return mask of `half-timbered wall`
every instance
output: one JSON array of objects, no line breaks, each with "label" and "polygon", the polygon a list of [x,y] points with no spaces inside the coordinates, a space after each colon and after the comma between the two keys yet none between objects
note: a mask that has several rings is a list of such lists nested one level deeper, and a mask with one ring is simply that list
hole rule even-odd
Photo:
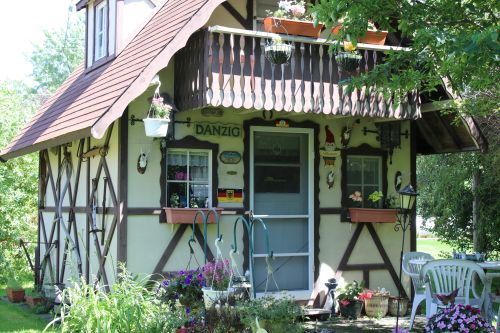
[{"label": "half-timbered wall", "polygon": [[[116,277],[117,239],[116,233],[119,217],[115,207],[119,207],[118,188],[118,127],[113,126],[102,141],[88,138],[72,142],[66,145],[55,147],[40,152],[40,170],[39,235],[40,242],[39,251],[39,264],[37,275],[39,284],[68,284],[82,277],[89,281],[98,281],[106,285],[112,284]],[[94,206],[96,211],[94,226],[92,210]],[[62,215],[57,212],[60,204]],[[64,231],[65,226],[69,234]],[[91,232],[95,228],[100,230]]]}]

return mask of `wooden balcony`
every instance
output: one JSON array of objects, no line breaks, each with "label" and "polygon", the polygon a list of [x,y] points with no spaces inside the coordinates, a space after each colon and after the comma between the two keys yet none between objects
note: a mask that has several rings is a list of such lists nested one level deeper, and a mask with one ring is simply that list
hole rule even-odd
[{"label": "wooden balcony", "polygon": [[[208,106],[292,112],[318,113],[349,116],[364,116],[403,119],[420,118],[420,106],[417,93],[408,94],[405,101],[396,106],[392,99],[385,100],[373,87],[349,92],[339,81],[345,80],[349,75],[340,70],[333,55],[328,52],[328,42],[323,39],[281,35],[282,39],[293,45],[293,51],[288,65],[272,65],[266,58],[263,51],[266,44],[275,34],[214,26],[196,33],[191,37],[186,46],[175,55],[175,99],[177,107],[181,110],[195,109]],[[357,72],[368,71],[383,60],[383,52],[389,50],[389,46],[378,46],[358,43],[358,49],[363,57]],[[404,49],[392,48],[401,51]]]}]

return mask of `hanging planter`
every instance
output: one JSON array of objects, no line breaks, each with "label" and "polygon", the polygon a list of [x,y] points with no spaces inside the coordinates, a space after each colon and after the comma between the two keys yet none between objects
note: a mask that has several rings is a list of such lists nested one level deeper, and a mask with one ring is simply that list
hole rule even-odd
[{"label": "hanging planter", "polygon": [[345,52],[343,51],[338,53],[335,57],[335,59],[338,65],[341,70],[348,73],[352,73],[356,71],[359,66],[360,62],[361,62],[362,56],[356,52],[355,53],[351,52]]},{"label": "hanging planter", "polygon": [[279,65],[288,63],[291,56],[292,50],[292,45],[283,43],[280,37],[275,37],[271,43],[265,46],[265,56],[272,64]]},{"label": "hanging planter", "polygon": [[151,105],[148,112],[147,117],[143,119],[145,130],[146,136],[151,137],[165,137],[167,134],[170,121],[170,114],[173,108],[171,105],[164,103],[164,99],[160,96],[159,92],[161,84],[161,82],[159,82],[154,94]]}]

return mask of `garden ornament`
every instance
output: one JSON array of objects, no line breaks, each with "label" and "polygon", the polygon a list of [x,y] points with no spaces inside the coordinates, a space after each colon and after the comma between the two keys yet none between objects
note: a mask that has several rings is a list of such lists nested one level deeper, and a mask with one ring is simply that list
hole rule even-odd
[{"label": "garden ornament", "polygon": [[259,324],[258,317],[255,318],[256,324],[256,329],[257,327],[256,333],[268,333],[265,329],[261,328]]}]

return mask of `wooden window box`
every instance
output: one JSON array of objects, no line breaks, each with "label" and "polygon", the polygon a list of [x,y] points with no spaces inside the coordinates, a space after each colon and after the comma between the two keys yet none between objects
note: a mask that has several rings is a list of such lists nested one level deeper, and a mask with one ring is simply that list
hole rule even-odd
[{"label": "wooden window box", "polygon": [[[170,208],[166,207],[168,208],[164,208],[166,216],[167,223],[174,224],[192,224],[194,219],[197,212],[201,210],[206,216],[211,210],[215,209],[218,215],[220,216],[223,209],[221,208]],[[213,212],[209,215],[207,223],[213,224],[217,221]],[[202,214],[198,214],[196,221],[197,224],[203,224],[203,218]]]},{"label": "wooden window box", "polygon": [[359,208],[349,208],[350,220],[354,223],[366,222],[377,223],[395,223],[397,220],[397,209],[381,209]]}]

